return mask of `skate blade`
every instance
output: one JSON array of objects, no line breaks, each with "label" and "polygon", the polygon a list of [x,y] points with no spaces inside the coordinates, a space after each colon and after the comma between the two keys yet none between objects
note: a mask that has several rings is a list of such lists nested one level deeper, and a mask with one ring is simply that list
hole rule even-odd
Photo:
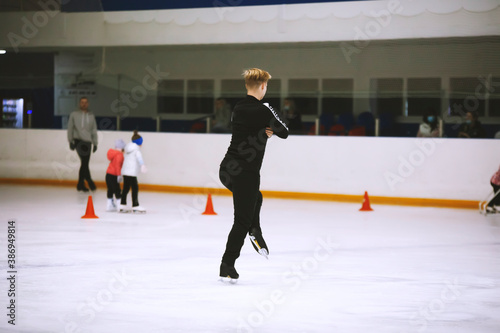
[{"label": "skate blade", "polygon": [[134,210],[133,213],[136,214],[144,214],[147,212],[145,211],[138,211]]},{"label": "skate blade", "polygon": [[268,253],[267,249],[261,248],[255,237],[255,236],[249,236],[249,237],[252,243],[257,250],[258,253],[263,256],[267,259],[268,259]]},{"label": "skate blade", "polygon": [[131,210],[122,210],[124,209],[117,211],[120,213],[131,213]]},{"label": "skate blade", "polygon": [[259,252],[259,254],[263,256],[268,260],[268,251],[266,249],[260,248],[258,252]]},{"label": "skate blade", "polygon": [[224,284],[229,284],[233,285],[237,283],[238,279],[235,279],[229,277],[229,276],[227,277],[221,277],[220,276],[219,281]]}]

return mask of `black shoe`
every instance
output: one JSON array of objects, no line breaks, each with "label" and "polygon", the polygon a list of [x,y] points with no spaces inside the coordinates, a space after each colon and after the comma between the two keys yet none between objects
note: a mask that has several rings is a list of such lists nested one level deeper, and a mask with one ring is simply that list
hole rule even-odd
[{"label": "black shoe", "polygon": [[265,257],[268,258],[269,250],[260,230],[260,229],[256,228],[252,228],[249,233],[249,237],[251,241],[252,245],[257,252]]},{"label": "black shoe", "polygon": [[235,280],[239,278],[239,275],[236,270],[234,266],[230,266],[227,264],[223,262],[222,261],[220,268],[220,277],[223,278],[227,278]]},{"label": "black shoe", "polygon": [[77,185],[77,191],[82,192],[89,192],[89,189],[83,185]]}]

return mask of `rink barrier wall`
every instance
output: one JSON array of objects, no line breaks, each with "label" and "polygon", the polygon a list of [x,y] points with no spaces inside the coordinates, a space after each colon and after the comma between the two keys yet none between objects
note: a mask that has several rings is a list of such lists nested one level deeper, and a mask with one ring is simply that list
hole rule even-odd
[{"label": "rink barrier wall", "polygon": [[[406,198],[374,196],[369,196],[370,204],[411,206],[430,207],[468,209],[478,209],[479,201],[467,200],[429,199],[421,198]],[[336,202],[359,203],[363,202],[364,195],[349,195],[318,193],[290,192],[273,191],[261,191],[265,198],[272,198],[302,200],[329,201]],[[232,194],[228,189],[214,188],[188,187],[145,184],[139,184],[140,190],[143,191],[160,192],[190,194],[202,194],[223,195],[228,196]],[[76,187],[75,181],[58,181],[42,179],[24,179],[0,178],[0,184],[32,185]],[[105,182],[94,182],[98,188],[106,188]]]},{"label": "rink barrier wall", "polygon": [[[262,165],[260,189],[268,197],[355,202],[361,202],[366,190],[373,204],[384,204],[469,208],[474,208],[492,192],[490,178],[498,170],[500,161],[496,152],[500,150],[500,140],[482,139],[369,137],[292,136],[284,140],[272,136],[267,144],[265,158]],[[225,154],[231,138],[230,134],[207,134],[140,132],[144,140],[141,150],[148,172],[137,176],[142,190],[163,191],[182,193],[204,193],[209,190],[223,194],[227,193],[219,178],[219,165]],[[76,152],[69,150],[66,130],[9,129],[1,128],[0,136],[0,179],[35,184],[76,186],[80,162]],[[103,190],[106,171],[108,166],[107,151],[113,147],[117,139],[129,141],[133,133],[120,131],[98,131],[98,149],[90,159],[90,171],[95,182]]]}]

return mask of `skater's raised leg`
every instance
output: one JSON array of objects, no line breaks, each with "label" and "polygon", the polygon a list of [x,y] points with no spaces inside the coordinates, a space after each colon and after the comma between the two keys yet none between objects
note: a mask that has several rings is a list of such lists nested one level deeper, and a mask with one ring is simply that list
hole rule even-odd
[{"label": "skater's raised leg", "polygon": [[251,241],[252,245],[257,252],[267,258],[269,251],[268,247],[262,235],[262,230],[260,224],[260,212],[263,200],[261,192],[259,190],[258,194],[253,216],[252,224],[249,231],[249,237]]}]

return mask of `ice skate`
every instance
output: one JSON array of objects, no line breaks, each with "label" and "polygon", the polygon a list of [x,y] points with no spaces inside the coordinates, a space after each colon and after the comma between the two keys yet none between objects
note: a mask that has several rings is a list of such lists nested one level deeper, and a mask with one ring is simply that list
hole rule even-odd
[{"label": "ice skate", "polygon": [[85,192],[83,193],[89,192],[89,189],[84,185],[78,184],[77,187],[77,191],[80,192]]},{"label": "ice skate", "polygon": [[146,211],[143,207],[139,205],[140,206],[136,206],[132,207],[132,211],[135,213],[146,213]]},{"label": "ice skate", "polygon": [[264,240],[262,234],[260,230],[256,228],[252,228],[249,233],[249,237],[253,246],[256,251],[267,259],[268,259],[269,250],[268,249],[267,245]]},{"label": "ice skate", "polygon": [[93,180],[87,180],[88,186],[89,186],[89,190],[92,192],[95,192],[96,190],[97,189],[95,184]]},{"label": "ice skate", "polygon": [[120,204],[118,208],[118,212],[121,213],[129,213],[132,211],[128,208],[126,207],[128,206]]},{"label": "ice skate", "polygon": [[220,277],[219,281],[226,283],[233,284],[237,283],[239,276],[234,266],[230,266],[222,261],[220,268]]},{"label": "ice skate", "polygon": [[487,215],[500,213],[500,206],[496,205],[498,198],[500,194],[500,190],[498,190],[498,191],[490,193],[484,201],[480,201],[479,204],[479,210],[480,214]]},{"label": "ice skate", "polygon": [[497,211],[496,207],[491,206],[487,206],[485,210],[485,214],[494,214],[498,212],[498,209]]},{"label": "ice skate", "polygon": [[110,212],[113,211],[117,211],[116,203],[115,205],[114,199],[110,198],[112,199],[107,199],[107,202],[106,211]]}]

